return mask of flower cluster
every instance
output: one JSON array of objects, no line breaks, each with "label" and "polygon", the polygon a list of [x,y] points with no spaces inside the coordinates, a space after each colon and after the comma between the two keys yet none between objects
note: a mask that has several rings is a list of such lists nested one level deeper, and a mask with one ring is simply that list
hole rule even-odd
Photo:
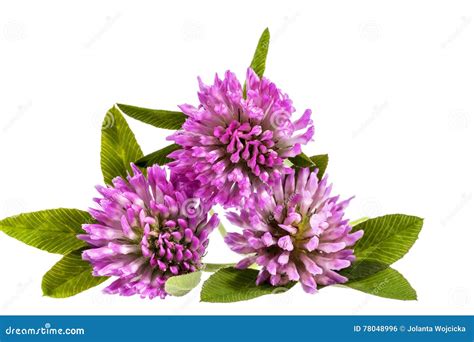
[{"label": "flower cluster", "polygon": [[200,90],[198,94],[200,105],[196,107],[187,104],[179,107],[188,117],[181,130],[167,138],[183,147],[168,156],[176,160],[169,164],[175,173],[181,174],[188,182],[197,182],[199,186],[196,193],[199,198],[229,207],[240,206],[252,193],[256,187],[262,184],[272,184],[289,170],[283,163],[285,158],[297,156],[301,151],[301,146],[312,139],[314,131],[311,119],[311,111],[307,109],[298,120],[292,121],[292,114],[295,110],[290,99],[276,85],[265,78],[260,79],[250,67],[247,72],[245,97],[240,83],[232,72],[227,71],[223,80],[216,75],[213,85],[207,86],[199,79]]},{"label": "flower cluster", "polygon": [[243,229],[242,233],[229,233],[225,240],[234,252],[249,255],[238,263],[237,268],[245,268],[255,263],[262,267],[257,279],[257,285],[269,280],[272,285],[284,285],[291,281],[300,281],[304,290],[310,293],[316,292],[318,285],[328,285],[347,282],[346,278],[336,272],[350,266],[355,257],[352,249],[348,249],[364,234],[361,230],[351,233],[351,227],[348,220],[343,218],[345,209],[350,200],[339,201],[337,197],[330,197],[331,187],[327,185],[327,176],[319,182],[316,171],[311,172],[308,168],[299,170],[296,176],[292,173],[277,181],[270,190],[260,187],[258,192],[253,194],[247,206],[238,213],[227,213],[229,221]]},{"label": "flower cluster", "polygon": [[[200,300],[210,302],[225,302],[249,299],[270,292],[271,286],[289,288],[299,282],[306,293],[315,293],[324,286],[349,282],[345,285],[367,291],[367,279],[383,269],[393,283],[389,291],[379,291],[378,296],[401,299],[416,299],[416,293],[403,278],[388,266],[406,253],[417,238],[424,221],[417,216],[397,214],[351,222],[344,214],[352,198],[340,200],[338,196],[331,195],[332,187],[325,174],[328,155],[305,156],[301,148],[313,140],[314,130],[311,110],[307,109],[298,115],[289,96],[263,76],[271,34],[266,28],[260,38],[244,82],[240,82],[230,70],[207,85],[199,78],[198,102],[194,105],[182,104],[180,113],[121,104],[116,104],[107,112],[102,129],[101,164],[106,186],[96,186],[99,193],[88,213],[82,210],[61,208],[17,215],[0,221],[0,231],[40,249],[65,255],[43,278],[42,287],[44,295],[60,298],[74,295],[102,282],[107,277],[113,278],[105,289],[106,293],[151,298],[184,295],[200,282],[202,271],[216,271],[203,285]],[[230,233],[221,225],[219,229],[229,249],[243,256],[236,265],[210,264],[205,259],[211,234],[220,223],[212,208],[217,205],[221,206],[236,230]],[[167,137],[172,144],[145,157],[123,114],[160,128],[176,130]],[[380,263],[364,263],[364,252],[379,244],[385,235],[393,233],[394,226],[400,232],[406,232],[403,239],[387,250],[378,249]],[[81,282],[57,286],[58,281],[69,279],[73,271],[81,271]],[[356,253],[364,267],[364,272],[356,272]],[[243,282],[240,290],[235,287],[236,279]],[[404,289],[395,294],[394,288]]]},{"label": "flower cluster", "polygon": [[87,233],[78,237],[90,244],[91,248],[83,252],[83,259],[91,261],[94,276],[108,276],[119,277],[104,290],[108,293],[117,293],[127,296],[135,294],[150,298],[167,296],[163,286],[169,277],[195,271],[202,266],[201,259],[207,249],[209,233],[218,225],[218,219],[215,214],[208,220],[208,206],[194,198],[189,198],[184,191],[177,189],[167,179],[166,171],[158,166],[148,168],[146,177],[135,165],[132,165],[134,173],[125,179],[118,177],[113,180],[113,186],[107,187],[97,186],[97,190],[103,196],[95,199],[99,209],[90,209],[90,213],[98,222],[82,226]]},{"label": "flower cluster", "polygon": [[355,257],[350,247],[361,237],[362,231],[351,233],[351,226],[343,217],[348,201],[339,202],[337,197],[330,197],[330,189],[325,178],[319,182],[316,173],[303,168],[296,174],[283,160],[301,154],[301,147],[312,139],[314,131],[310,110],[306,110],[298,120],[292,120],[293,108],[291,100],[266,78],[259,78],[252,69],[248,69],[244,95],[243,88],[233,73],[227,71],[223,80],[216,77],[213,85],[208,86],[199,81],[199,106],[184,105],[180,107],[187,117],[182,129],[169,136],[180,148],[170,154],[170,181],[164,169],[157,166],[148,168],[146,177],[136,166],[132,165],[134,173],[125,179],[115,178],[111,187],[97,187],[102,197],[95,200],[100,208],[89,210],[98,223],[83,225],[87,234],[79,236],[92,247],[83,252],[83,258],[93,264],[93,275],[118,277],[105,291],[125,295],[139,294],[143,297],[166,297],[165,283],[169,277],[193,272],[201,268],[209,234],[218,224],[217,215],[207,219],[211,206],[216,204],[238,209],[239,213],[228,213],[229,220],[243,229],[242,233],[231,233],[224,239],[233,251],[248,255],[236,266],[243,269],[254,263],[262,266],[256,284],[267,282],[273,285],[284,285],[291,281],[300,281],[305,291],[314,293],[319,285],[329,285],[347,280],[336,272],[349,266]]}]

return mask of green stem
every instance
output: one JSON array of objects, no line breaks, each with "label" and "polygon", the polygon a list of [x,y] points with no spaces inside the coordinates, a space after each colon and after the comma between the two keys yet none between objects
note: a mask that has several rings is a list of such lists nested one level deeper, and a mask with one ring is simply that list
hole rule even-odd
[{"label": "green stem", "polygon": [[205,272],[215,272],[223,268],[232,267],[236,266],[235,265],[234,263],[221,264],[205,263],[203,268],[201,270]]}]

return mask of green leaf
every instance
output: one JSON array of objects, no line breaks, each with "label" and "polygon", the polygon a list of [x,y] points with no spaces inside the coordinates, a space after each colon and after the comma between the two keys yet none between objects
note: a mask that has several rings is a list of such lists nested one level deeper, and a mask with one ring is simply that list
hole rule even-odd
[{"label": "green leaf", "polygon": [[342,285],[344,286],[377,296],[387,298],[402,300],[416,300],[417,296],[416,292],[409,283],[399,272],[392,268],[387,268],[367,278],[356,281],[350,281]]},{"label": "green leaf", "polygon": [[127,172],[131,171],[129,164],[144,156],[136,140],[134,134],[131,130],[120,111],[114,105],[107,113],[104,120],[102,131],[101,158],[101,164],[104,180],[107,184],[111,183],[112,179],[118,176],[127,177]]},{"label": "green leaf", "polygon": [[318,167],[318,176],[317,174],[318,179],[322,179],[323,176],[327,168],[329,159],[328,154],[324,154],[322,155],[317,155],[310,157],[310,158],[314,165],[310,168],[313,170]]},{"label": "green leaf", "polygon": [[356,220],[350,222],[349,224],[353,227],[355,227],[357,225],[370,219],[369,217],[364,217],[360,218]]},{"label": "green leaf", "polygon": [[303,168],[310,167],[314,167],[314,164],[312,160],[306,154],[302,153],[300,153],[300,154],[294,157],[292,157],[288,158],[294,166]]},{"label": "green leaf", "polygon": [[122,104],[117,104],[117,107],[126,115],[143,122],[154,126],[160,128],[167,129],[176,130],[180,129],[182,125],[185,121],[187,117],[184,113],[177,111],[157,110],[145,108]]},{"label": "green leaf", "polygon": [[364,230],[364,236],[355,244],[354,252],[358,260],[371,260],[390,265],[405,255],[417,239],[423,224],[423,219],[418,217],[399,214],[395,214],[374,218],[363,222],[354,227],[354,231],[360,230]]},{"label": "green leaf", "polygon": [[202,267],[202,271],[206,272],[210,272],[213,273],[221,269],[235,266],[235,263],[219,264],[217,264],[205,263],[203,269]]},{"label": "green leaf", "polygon": [[46,210],[36,212],[26,213],[4,219],[0,223],[0,231],[26,244],[51,253],[66,254],[79,248],[86,246],[84,242],[78,239],[77,235],[83,233],[82,224],[93,222],[92,218],[87,212],[75,209],[67,209],[62,208],[58,209]]},{"label": "green leaf", "polygon": [[135,162],[136,165],[142,167],[147,167],[156,164],[161,165],[165,165],[173,160],[167,157],[170,153],[181,148],[181,146],[176,144],[171,145],[167,146],[160,150],[154,152],[141,158]]},{"label": "green leaf", "polygon": [[301,153],[295,157],[287,158],[295,167],[300,168],[305,168],[309,167],[313,171],[318,167],[318,173],[317,177],[321,180],[325,172],[328,165],[328,155],[326,154],[321,155],[317,155],[310,157],[303,153]]},{"label": "green leaf", "polygon": [[165,286],[165,290],[168,294],[179,297],[184,296],[197,286],[199,285],[201,278],[202,273],[199,271],[190,273],[171,277],[166,281]]},{"label": "green leaf", "polygon": [[[261,35],[258,43],[252,60],[250,66],[254,71],[260,78],[263,76],[265,69],[270,40],[270,33],[267,27]],[[246,83],[244,83],[243,92],[245,98],[246,96]]]},{"label": "green leaf", "polygon": [[351,281],[356,280],[360,280],[366,278],[386,269],[389,268],[389,265],[376,261],[370,260],[356,260],[350,267],[339,271],[339,274],[346,277]]},{"label": "green leaf", "polygon": [[270,40],[270,33],[267,27],[263,32],[260,38],[256,49],[250,66],[259,77],[263,76],[265,70],[266,60],[268,52]]},{"label": "green leaf", "polygon": [[64,298],[73,296],[79,293],[103,283],[109,277],[96,277],[92,276],[92,266],[87,262],[82,260],[81,255],[81,249],[70,253],[65,256],[48,271],[43,278],[42,285],[43,295],[55,298]]},{"label": "green leaf", "polygon": [[285,292],[295,284],[291,283],[285,286],[276,287],[266,284],[257,286],[255,283],[258,274],[258,270],[248,269],[240,270],[233,268],[224,268],[210,276],[208,280],[205,281],[201,292],[201,301],[205,302],[220,303],[225,303],[249,300],[255,298],[265,295],[272,294],[277,294]]}]

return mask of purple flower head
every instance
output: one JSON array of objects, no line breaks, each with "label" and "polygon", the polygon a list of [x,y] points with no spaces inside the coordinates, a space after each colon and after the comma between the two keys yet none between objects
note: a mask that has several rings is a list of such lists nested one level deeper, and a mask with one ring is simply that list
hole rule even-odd
[{"label": "purple flower head", "polygon": [[82,253],[83,258],[92,264],[94,276],[108,276],[119,277],[104,292],[128,296],[138,294],[143,298],[165,297],[164,284],[169,277],[195,271],[202,266],[201,261],[209,241],[208,237],[210,233],[218,224],[218,218],[215,214],[208,220],[209,205],[202,203],[197,198],[190,198],[185,191],[176,188],[167,179],[166,171],[158,166],[148,167],[146,176],[132,163],[134,173],[125,179],[118,177],[113,180],[113,186],[103,187],[98,185],[97,190],[103,197],[94,199],[99,209],[90,209],[90,213],[98,222],[91,224],[82,226],[87,234],[77,236],[88,243],[92,247]]},{"label": "purple flower head", "polygon": [[289,170],[283,163],[284,159],[298,155],[301,151],[301,146],[311,140],[314,132],[309,108],[298,120],[292,121],[292,115],[295,111],[289,98],[276,85],[265,78],[260,79],[249,67],[246,80],[247,96],[244,98],[241,84],[232,72],[227,71],[223,80],[216,75],[213,85],[207,86],[199,79],[200,90],[198,94],[200,104],[197,108],[190,105],[181,105],[181,109],[188,117],[181,130],[167,138],[180,145],[182,149],[173,152],[168,156],[176,160],[169,164],[173,172],[184,175],[191,182],[199,182],[200,186],[196,193],[197,196],[225,206],[240,206],[260,184],[272,184]]},{"label": "purple flower head", "polygon": [[276,181],[271,191],[261,186],[250,198],[247,206],[240,210],[240,214],[228,212],[227,216],[230,221],[243,229],[242,233],[229,233],[224,239],[233,251],[248,256],[237,264],[236,268],[246,268],[255,262],[262,267],[257,279],[257,285],[267,281],[274,286],[286,284],[291,281],[300,281],[304,290],[309,293],[315,293],[318,285],[328,285],[347,282],[347,278],[340,275],[336,271],[349,267],[355,259],[352,249],[348,249],[364,234],[361,230],[351,233],[350,220],[343,219],[344,211],[350,200],[340,201],[338,197],[330,197],[331,186],[327,184],[327,176],[318,182],[317,170],[312,172],[308,169],[301,169],[297,174],[291,173]]}]

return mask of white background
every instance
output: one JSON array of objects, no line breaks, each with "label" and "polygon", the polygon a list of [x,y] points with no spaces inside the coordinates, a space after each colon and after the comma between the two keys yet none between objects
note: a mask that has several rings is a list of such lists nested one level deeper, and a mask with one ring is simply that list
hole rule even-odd
[{"label": "white background", "polygon": [[[199,289],[184,298],[145,300],[102,295],[99,287],[64,301],[41,297],[41,276],[61,257],[38,251],[0,233],[0,314],[473,314],[473,197],[474,30],[472,1],[306,1],[169,1],[110,1],[2,1],[0,5],[0,217],[54,207],[88,208],[95,193],[94,185],[102,181],[99,160],[101,121],[108,108],[118,102],[153,108],[172,109],[184,102],[196,104],[197,75],[210,83],[215,73],[230,69],[243,76],[262,30],[268,26],[272,35],[266,75],[291,96],[299,113],[312,107],[316,126],[315,141],[304,150],[309,154],[330,153],[329,173],[336,192],[345,197],[357,195],[348,211],[350,218],[400,212],[425,217],[425,226],[411,252],[395,265],[418,291],[418,301],[404,302],[379,298],[345,288],[328,288],[313,296],[305,294],[298,286],[286,294],[226,305],[199,303]],[[162,147],[167,132],[129,120],[146,154]],[[227,251],[218,233],[214,234],[207,262],[237,261],[238,257]]]}]

